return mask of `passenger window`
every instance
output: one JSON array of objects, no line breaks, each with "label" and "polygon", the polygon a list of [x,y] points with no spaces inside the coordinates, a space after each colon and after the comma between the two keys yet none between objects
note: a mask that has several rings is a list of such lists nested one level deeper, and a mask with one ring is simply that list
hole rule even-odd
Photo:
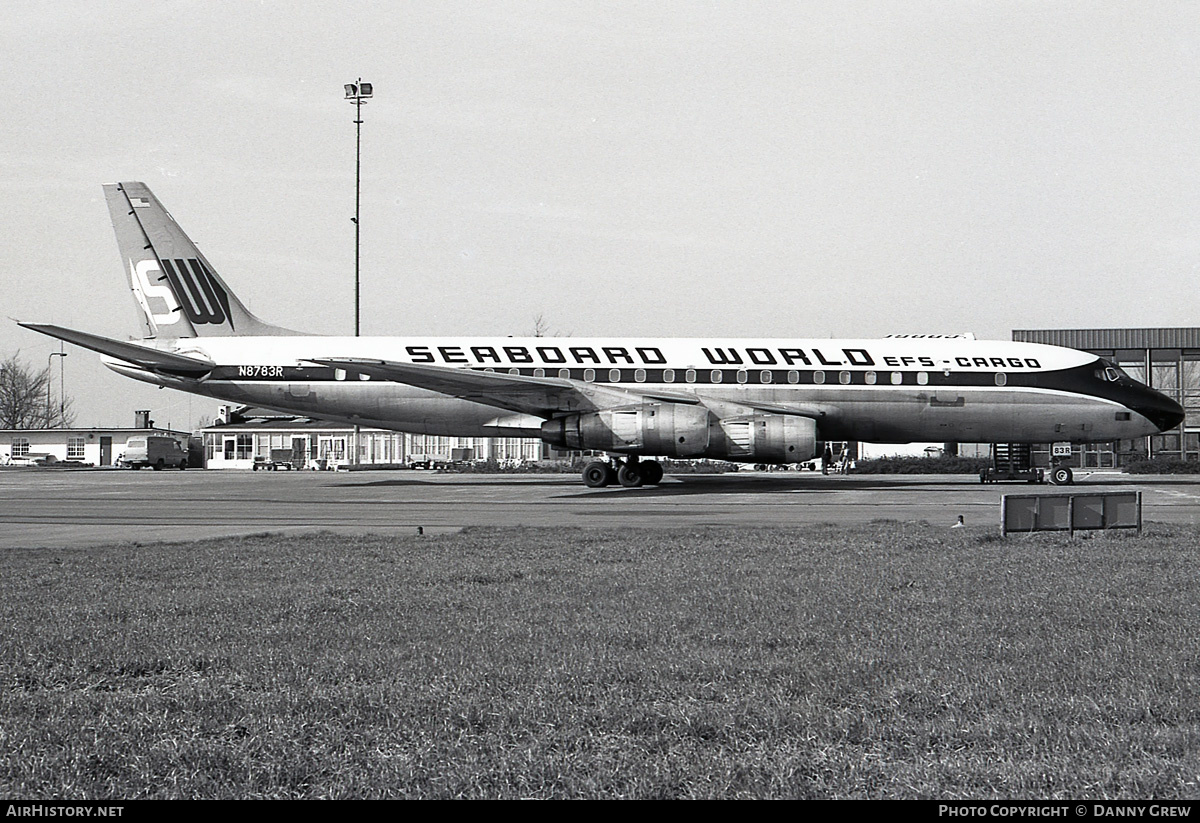
[{"label": "passenger window", "polygon": [[741,384],[745,384],[748,380],[748,375],[747,371],[743,369],[739,369],[737,373],[737,382]]},{"label": "passenger window", "polygon": [[610,382],[620,382],[621,378],[621,371],[618,369],[610,369],[608,377]]},{"label": "passenger window", "polygon": [[646,380],[646,371],[643,369],[637,369],[634,374],[634,378],[636,382],[640,383],[644,383]]},{"label": "passenger window", "polygon": [[789,384],[795,384],[799,382],[799,372],[795,370],[789,370],[787,374],[787,379]]},{"label": "passenger window", "polygon": [[824,384],[826,379],[824,371],[819,370],[814,372],[813,377],[813,382],[816,384]]},{"label": "passenger window", "polygon": [[849,384],[851,381],[851,376],[850,372],[846,371],[841,371],[839,374],[839,382],[842,384]]},{"label": "passenger window", "polygon": [[685,379],[687,383],[695,383],[697,378],[697,374],[696,370],[692,369],[688,369],[685,374]]},{"label": "passenger window", "polygon": [[584,370],[584,382],[594,382],[595,378],[595,370],[590,368]]},{"label": "passenger window", "polygon": [[898,385],[902,384],[903,380],[903,376],[901,372],[896,371],[891,373],[891,381],[893,385]]},{"label": "passenger window", "polygon": [[924,372],[917,372],[917,383],[921,385],[927,385],[929,377],[928,373]]},{"label": "passenger window", "polygon": [[866,384],[871,385],[876,384],[877,380],[877,376],[876,372],[872,371],[867,371],[865,374],[865,380]]},{"label": "passenger window", "polygon": [[767,384],[771,383],[773,380],[773,376],[771,370],[762,370],[759,375],[760,383]]},{"label": "passenger window", "polygon": [[995,374],[995,384],[998,386],[1005,386],[1007,382],[1007,377],[1006,373],[1001,372]]},{"label": "passenger window", "polygon": [[721,370],[712,370],[710,373],[710,378],[712,383],[721,383],[723,379],[723,375]]},{"label": "passenger window", "polygon": [[566,368],[558,370],[558,375],[560,378],[569,379],[570,375],[570,370]]},{"label": "passenger window", "polygon": [[665,369],[663,373],[663,382],[670,383],[674,382],[675,378],[675,373],[673,369]]},{"label": "passenger window", "polygon": [[541,368],[534,369],[534,377],[545,377],[545,370]]}]

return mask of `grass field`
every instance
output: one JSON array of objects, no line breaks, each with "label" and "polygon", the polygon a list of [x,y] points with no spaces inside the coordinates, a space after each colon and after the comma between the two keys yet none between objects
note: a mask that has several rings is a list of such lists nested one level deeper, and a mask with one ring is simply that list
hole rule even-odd
[{"label": "grass field", "polygon": [[488,529],[413,538],[259,537],[178,545],[128,545],[82,550],[11,550],[0,554],[0,796],[23,799],[325,797],[1161,798],[1200,798],[1200,531],[1153,526],[1142,535],[1009,537],[909,523],[880,522],[859,528],[663,531]]}]

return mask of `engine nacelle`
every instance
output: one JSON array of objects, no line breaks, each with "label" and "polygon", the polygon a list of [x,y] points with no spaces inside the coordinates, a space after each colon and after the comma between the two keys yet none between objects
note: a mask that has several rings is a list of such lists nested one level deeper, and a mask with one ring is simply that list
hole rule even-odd
[{"label": "engine nacelle", "polygon": [[710,458],[779,464],[805,462],[819,455],[822,448],[815,419],[791,415],[763,414],[719,418],[703,406],[651,402],[595,412],[571,415],[542,423],[541,439],[557,447],[679,458]]},{"label": "engine nacelle", "polygon": [[762,414],[743,417],[721,419],[718,424],[724,435],[723,443],[713,443],[714,451],[720,446],[724,453],[712,455],[735,461],[770,463],[774,464],[801,463],[813,458],[819,454],[822,448],[815,419],[790,415]]},{"label": "engine nacelle", "polygon": [[575,415],[549,420],[542,424],[541,438],[552,445],[572,449],[592,449],[620,453],[625,452],[677,458],[693,458],[707,456],[714,419],[708,410],[700,406],[671,403],[644,403],[636,405]]}]

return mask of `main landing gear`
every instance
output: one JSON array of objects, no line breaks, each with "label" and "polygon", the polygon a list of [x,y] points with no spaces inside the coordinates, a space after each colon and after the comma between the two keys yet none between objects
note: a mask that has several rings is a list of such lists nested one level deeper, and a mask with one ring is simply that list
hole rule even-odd
[{"label": "main landing gear", "polygon": [[582,473],[583,482],[590,488],[601,488],[616,483],[628,488],[636,488],[645,485],[656,485],[660,483],[664,474],[662,466],[657,461],[649,460],[641,461],[636,456],[615,463],[597,460],[587,464]]}]

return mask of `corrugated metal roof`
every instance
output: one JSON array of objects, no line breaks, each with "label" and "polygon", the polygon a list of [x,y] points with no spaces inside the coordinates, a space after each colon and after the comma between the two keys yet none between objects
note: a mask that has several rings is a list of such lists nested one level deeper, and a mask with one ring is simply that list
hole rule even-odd
[{"label": "corrugated metal roof", "polygon": [[1200,328],[1189,327],[1185,328],[1138,328],[1014,330],[1012,336],[1013,341],[1041,343],[1085,350],[1112,349],[1200,348]]}]

